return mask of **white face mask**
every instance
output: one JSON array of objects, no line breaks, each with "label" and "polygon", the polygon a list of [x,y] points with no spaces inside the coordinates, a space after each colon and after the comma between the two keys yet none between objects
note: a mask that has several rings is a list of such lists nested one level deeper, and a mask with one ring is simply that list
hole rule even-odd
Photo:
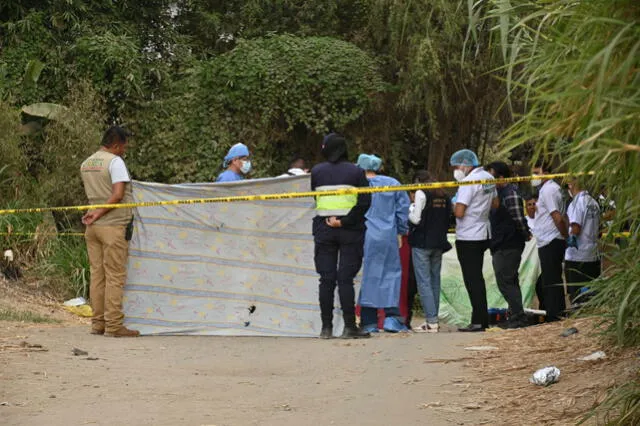
[{"label": "white face mask", "polygon": [[530,181],[532,186],[535,187],[537,187],[541,185],[542,183],[542,179],[536,178],[537,179],[533,179]]},{"label": "white face mask", "polygon": [[457,169],[455,169],[453,175],[454,179],[459,182],[463,180],[466,176],[466,174],[463,170]]},{"label": "white face mask", "polygon": [[244,174],[248,174],[251,170],[252,167],[251,162],[250,160],[244,160],[243,159],[242,164],[240,171]]}]

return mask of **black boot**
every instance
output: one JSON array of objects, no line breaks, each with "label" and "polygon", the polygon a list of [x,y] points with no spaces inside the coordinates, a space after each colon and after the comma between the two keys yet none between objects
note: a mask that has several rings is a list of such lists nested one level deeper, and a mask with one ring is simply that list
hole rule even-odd
[{"label": "black boot", "polygon": [[370,333],[363,330],[358,327],[352,326],[354,327],[349,327],[345,326],[343,333],[341,337],[344,339],[349,339],[368,338],[370,337]]},{"label": "black boot", "polygon": [[470,324],[467,326],[458,328],[459,333],[460,332],[483,332],[485,331],[485,327],[483,325],[479,324]]},{"label": "black boot", "polygon": [[332,326],[323,326],[319,337],[322,339],[329,339],[333,338],[333,330]]},{"label": "black boot", "polygon": [[363,330],[356,325],[356,318],[355,313],[344,313],[343,317],[345,325],[343,333],[341,337],[345,339],[370,338],[370,333]]},{"label": "black boot", "polygon": [[524,312],[511,316],[509,319],[506,327],[509,329],[515,329],[525,327],[528,325],[526,320],[526,316]]}]

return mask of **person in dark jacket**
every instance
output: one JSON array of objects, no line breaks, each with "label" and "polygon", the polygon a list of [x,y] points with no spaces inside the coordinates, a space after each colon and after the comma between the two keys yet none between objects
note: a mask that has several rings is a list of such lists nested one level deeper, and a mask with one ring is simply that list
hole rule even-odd
[{"label": "person in dark jacket", "polygon": [[[490,215],[492,234],[490,245],[493,266],[498,287],[509,306],[510,314],[507,328],[518,328],[526,325],[521,290],[519,284],[519,268],[526,241],[532,238],[524,212],[524,203],[515,184],[496,184],[500,203],[499,207],[491,210]],[[511,172],[507,164],[503,162],[495,162],[487,165],[487,170],[497,179],[511,177]]]},{"label": "person in dark jacket", "polygon": [[[342,338],[356,338],[369,337],[369,333],[364,332],[356,326],[354,279],[362,265],[365,231],[365,216],[371,203],[371,194],[352,194],[348,195],[317,195],[316,200],[316,216],[313,220],[313,231],[315,246],[315,267],[320,276],[319,295],[322,323],[321,338],[333,338],[333,325],[334,293],[337,285],[345,326]],[[311,189],[318,192],[369,186],[369,182],[363,170],[348,161],[346,140],[343,136],[333,133],[323,138],[322,153],[327,161],[317,165],[311,170]]]},{"label": "person in dark jacket", "polygon": [[[416,191],[413,203],[410,208],[409,218],[410,224],[409,242],[412,249],[412,257],[417,286],[426,320],[425,324],[413,329],[417,332],[437,333],[439,329],[438,317],[441,281],[441,267],[443,254],[452,248],[447,236],[449,221],[452,211],[451,199],[440,188],[432,191]],[[435,182],[427,170],[423,170],[416,173],[415,183],[422,183]]]}]

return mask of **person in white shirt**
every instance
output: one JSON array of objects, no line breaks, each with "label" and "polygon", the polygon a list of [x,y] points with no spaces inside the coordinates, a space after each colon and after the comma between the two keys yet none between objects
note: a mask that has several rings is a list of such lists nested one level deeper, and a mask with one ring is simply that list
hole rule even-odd
[{"label": "person in white shirt", "polygon": [[305,160],[300,157],[296,157],[289,163],[289,168],[287,172],[277,177],[283,177],[298,176],[310,173],[309,172],[305,165]]},{"label": "person in white shirt", "polygon": [[[472,315],[470,324],[458,331],[472,332],[483,331],[488,327],[488,311],[486,295],[486,288],[482,270],[485,251],[489,248],[491,233],[489,214],[492,207],[497,208],[499,204],[495,183],[484,183],[486,184],[465,185],[460,186],[455,198],[454,215],[456,219],[456,251],[463,275],[463,279],[472,305]],[[454,167],[454,178],[461,182],[482,180],[489,181],[495,178],[480,166],[477,155],[472,150],[464,149],[454,153],[450,160],[450,165]]]},{"label": "person in white shirt", "polygon": [[[544,303],[546,310],[546,321],[559,321],[566,307],[562,273],[564,256],[568,234],[567,222],[564,213],[564,206],[561,187],[553,180],[535,178],[531,182],[532,186],[539,188],[538,200],[536,204],[537,208],[533,230],[533,234],[536,239],[540,261]],[[538,162],[532,171],[534,175],[546,174],[551,173],[551,167],[543,162]]]},{"label": "person in white shirt", "polygon": [[[535,235],[534,230],[536,210],[537,197],[530,195],[526,200],[525,209],[526,207],[526,217],[529,228],[534,236]],[[541,276],[540,274],[537,278],[535,287],[536,295],[538,299],[538,309],[543,310],[545,309],[544,304],[544,297]]]},{"label": "person in white shirt", "polygon": [[525,202],[526,218],[529,229],[533,232],[534,225],[535,221],[535,217],[537,198],[531,195],[530,198],[526,198]]},{"label": "person in white shirt", "polygon": [[568,189],[572,199],[567,212],[569,223],[569,236],[567,240],[567,248],[565,254],[565,275],[570,299],[575,300],[582,286],[574,284],[588,282],[597,278],[601,271],[598,247],[598,242],[600,222],[600,209],[598,203],[587,191],[583,190],[581,182],[577,178],[573,178],[568,184]]}]

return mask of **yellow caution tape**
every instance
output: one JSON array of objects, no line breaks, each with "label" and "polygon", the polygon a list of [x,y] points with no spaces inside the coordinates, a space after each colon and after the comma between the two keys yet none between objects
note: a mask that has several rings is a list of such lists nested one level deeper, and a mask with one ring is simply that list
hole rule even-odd
[{"label": "yellow caution tape", "polygon": [[578,174],[562,173],[553,174],[494,179],[490,179],[458,182],[454,181],[414,184],[395,186],[347,188],[328,191],[315,191],[252,195],[248,195],[180,200],[173,200],[150,202],[86,205],[72,206],[17,209],[8,209],[0,210],[0,215],[62,211],[83,211],[104,208],[114,209],[121,208],[133,208],[216,203],[262,201],[313,197],[320,196],[326,196],[379,193],[384,192],[409,191],[451,188],[470,185],[488,185],[504,183],[515,183],[529,181],[533,179],[550,179],[563,178]]},{"label": "yellow caution tape", "polygon": [[[83,237],[86,235],[81,232],[68,232],[52,233],[30,232],[0,232],[0,236],[17,236],[34,237],[41,236],[64,237]],[[619,232],[617,233],[613,233],[612,235],[617,238],[621,237],[625,237],[627,238],[631,236],[631,232]],[[446,232],[451,233],[455,233],[455,228],[451,228]],[[603,238],[608,236],[611,233],[602,233],[601,235]]]}]

